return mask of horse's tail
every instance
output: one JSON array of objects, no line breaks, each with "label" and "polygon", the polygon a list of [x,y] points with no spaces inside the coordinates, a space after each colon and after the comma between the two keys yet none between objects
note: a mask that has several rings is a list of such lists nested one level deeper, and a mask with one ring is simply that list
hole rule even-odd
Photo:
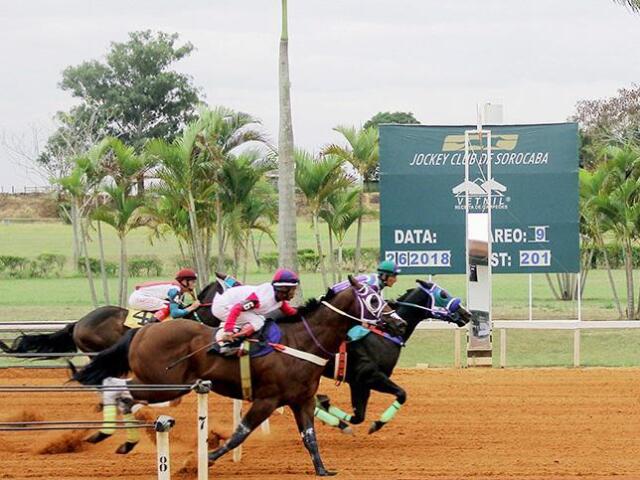
[{"label": "horse's tail", "polygon": [[3,342],[0,342],[0,349],[7,353],[60,353],[75,352],[77,348],[73,338],[73,331],[77,321],[69,324],[62,329],[50,334],[22,334],[15,339],[10,347]]},{"label": "horse's tail", "polygon": [[129,350],[132,339],[139,329],[131,329],[125,333],[121,339],[116,344],[101,352],[91,360],[92,361],[80,370],[73,374],[72,379],[84,385],[101,385],[104,379],[111,377],[120,377],[130,372],[130,367],[128,357]]}]

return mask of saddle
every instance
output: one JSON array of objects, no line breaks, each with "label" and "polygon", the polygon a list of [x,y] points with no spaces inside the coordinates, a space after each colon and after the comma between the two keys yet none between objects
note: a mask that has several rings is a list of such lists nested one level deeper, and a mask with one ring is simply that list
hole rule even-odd
[{"label": "saddle", "polygon": [[216,328],[213,333],[213,339],[215,342],[208,353],[216,354],[228,357],[231,356],[242,356],[248,353],[251,358],[261,357],[271,353],[275,350],[269,343],[279,343],[283,334],[275,321],[267,320],[262,328],[247,338],[239,338],[230,343],[225,345],[225,350],[222,354],[220,351],[221,345],[216,340],[217,333],[222,327]]}]

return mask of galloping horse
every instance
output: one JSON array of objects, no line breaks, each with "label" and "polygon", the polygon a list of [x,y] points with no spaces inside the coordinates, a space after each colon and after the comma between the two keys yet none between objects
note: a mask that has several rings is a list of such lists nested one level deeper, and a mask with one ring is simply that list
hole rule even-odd
[{"label": "galloping horse", "polygon": [[[304,444],[310,454],[317,475],[326,476],[334,474],[326,469],[319,453],[314,427],[315,396],[326,361],[337,351],[349,328],[357,323],[358,318],[367,323],[380,322],[383,314],[388,314],[387,323],[397,331],[405,325],[382,300],[378,292],[366,285],[361,285],[352,277],[348,277],[351,287],[337,294],[330,290],[320,301],[312,300],[300,309],[297,315],[278,324],[282,335],[280,343],[294,351],[277,351],[251,360],[253,403],[233,434],[225,444],[209,454],[209,461],[213,462],[225,453],[241,444],[254,429],[270,416],[277,407],[288,405],[292,410]],[[108,377],[122,376],[132,371],[136,378],[130,383],[141,384],[193,384],[197,379],[211,380],[213,390],[222,395],[238,399],[242,398],[238,356],[228,357],[207,353],[207,348],[214,341],[215,329],[193,322],[177,320],[169,322],[149,325],[129,332],[115,345],[96,356],[86,367],[75,374],[74,379],[85,385],[99,385]],[[135,399],[156,402],[171,400],[184,395],[185,391],[135,391],[130,392]],[[369,307],[376,304],[380,306],[375,310]],[[176,358],[185,360],[175,364]],[[172,363],[176,367],[167,369]]]},{"label": "galloping horse", "polygon": [[[434,283],[417,280],[418,286],[390,303],[396,309],[396,313],[407,322],[408,326],[405,332],[399,337],[391,338],[371,333],[359,340],[347,343],[347,364],[345,381],[350,385],[353,414],[349,415],[330,403],[329,397],[325,395],[318,395],[318,408],[315,415],[325,423],[339,428],[346,433],[352,432],[348,424],[359,424],[364,421],[369,398],[372,390],[393,395],[397,398],[378,420],[372,422],[369,433],[373,433],[381,428],[393,418],[407,398],[405,390],[390,379],[401,352],[401,348],[409,339],[420,321],[429,318],[435,318],[454,323],[459,327],[467,324],[471,318],[470,312],[461,305],[459,298],[450,297],[449,293]],[[334,378],[335,359],[331,359],[323,374],[326,378]]]},{"label": "galloping horse", "polygon": [[[125,308],[114,306],[102,306],[90,312],[79,320],[52,334],[38,334],[30,335],[22,334],[15,339],[11,348],[0,340],[0,349],[8,353],[48,353],[57,352],[62,353],[79,351],[86,352],[99,352],[115,344],[130,328],[124,324],[130,311]],[[210,305],[215,295],[223,292],[223,287],[220,281],[215,281],[204,287],[197,298],[202,304],[199,308],[187,315],[187,319],[197,319],[210,326],[217,326],[219,322],[211,313]],[[224,275],[216,273],[217,278],[221,280],[226,279]]]}]

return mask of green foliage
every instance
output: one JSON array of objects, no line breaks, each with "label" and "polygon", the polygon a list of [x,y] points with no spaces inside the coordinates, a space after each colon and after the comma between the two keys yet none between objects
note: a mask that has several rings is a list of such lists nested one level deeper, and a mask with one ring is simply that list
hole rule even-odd
[{"label": "green foliage", "polygon": [[157,256],[134,256],[128,259],[128,264],[129,276],[134,277],[158,277],[162,275],[163,269],[162,261]]},{"label": "green foliage", "polygon": [[0,256],[0,272],[6,272],[9,277],[18,278],[23,277],[27,271],[30,263],[29,259],[25,257],[15,256]]},{"label": "green foliage", "polygon": [[277,269],[279,264],[279,260],[278,253],[269,253],[261,256],[260,259],[261,270],[269,272],[273,272]]},{"label": "green foliage", "polygon": [[67,67],[63,72],[61,88],[82,101],[80,110],[72,111],[79,118],[96,118],[96,126],[138,149],[150,138],[173,139],[185,123],[191,120],[199,100],[198,91],[192,84],[191,77],[171,69],[173,64],[186,57],[193,51],[193,45],[189,43],[178,45],[178,34],[146,31],[130,32],[128,41],[121,43],[113,43],[104,63],[96,60],[86,61],[76,66]]},{"label": "green foliage", "polygon": [[[105,271],[108,277],[115,277],[118,272],[118,267],[117,262],[105,261]],[[92,274],[100,274],[101,272],[100,259],[89,257],[89,264]],[[86,274],[86,269],[85,265],[84,258],[81,258],[78,262],[78,268],[81,273]]]},{"label": "green foliage", "polygon": [[[594,253],[591,266],[594,268],[606,268],[605,251],[611,268],[614,269],[624,268],[624,251],[621,245],[616,243],[610,243],[603,246],[589,246],[594,249]],[[634,269],[640,269],[640,245],[634,245],[632,248],[632,260]]]},{"label": "green foliage", "polygon": [[297,251],[298,260],[298,264],[301,271],[310,272],[317,272],[319,267],[320,261],[319,255],[315,250],[311,249],[301,249]]},{"label": "green foliage", "polygon": [[[224,272],[218,272],[221,273],[228,273],[233,268],[234,264],[234,259],[225,256],[223,262]],[[218,261],[218,256],[211,256],[209,265],[212,272],[216,270],[217,265]],[[192,264],[188,264],[184,266],[187,267],[192,268]]]},{"label": "green foliage", "polygon": [[[380,253],[378,248],[361,248],[361,266],[366,271],[375,271],[380,257]],[[348,271],[355,273],[360,273],[353,271],[355,258],[355,248],[343,248],[343,260],[345,261]]]},{"label": "green foliage", "polygon": [[381,124],[385,123],[408,124],[419,124],[420,122],[414,117],[413,113],[409,112],[401,112],[379,112],[376,114],[363,125],[363,128],[376,127],[376,128]]},{"label": "green foliage", "polygon": [[29,269],[29,276],[33,278],[38,278],[61,277],[66,259],[64,255],[45,253],[39,255],[33,260],[30,262]]}]

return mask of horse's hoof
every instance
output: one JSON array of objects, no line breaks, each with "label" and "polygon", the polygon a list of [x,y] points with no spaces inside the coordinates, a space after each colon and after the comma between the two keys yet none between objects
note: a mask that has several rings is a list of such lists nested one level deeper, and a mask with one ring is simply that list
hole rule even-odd
[{"label": "horse's hoof", "polygon": [[385,424],[385,422],[377,421],[373,421],[375,422],[372,422],[371,426],[368,432],[370,434],[372,434],[376,432],[382,428]]},{"label": "horse's hoof", "polygon": [[338,426],[339,430],[340,428],[341,433],[354,436],[354,432],[350,425],[345,422],[341,420]]},{"label": "horse's hoof", "polygon": [[103,441],[111,436],[110,434],[106,434],[100,431],[99,431],[84,440],[89,443],[96,444]]},{"label": "horse's hoof", "polygon": [[337,475],[338,472],[336,471],[323,470],[316,472],[316,475],[322,477],[333,476]]},{"label": "horse's hoof", "polygon": [[128,442],[128,441],[123,444],[119,446],[115,453],[120,454],[127,454],[132,451],[137,444],[137,442]]}]

